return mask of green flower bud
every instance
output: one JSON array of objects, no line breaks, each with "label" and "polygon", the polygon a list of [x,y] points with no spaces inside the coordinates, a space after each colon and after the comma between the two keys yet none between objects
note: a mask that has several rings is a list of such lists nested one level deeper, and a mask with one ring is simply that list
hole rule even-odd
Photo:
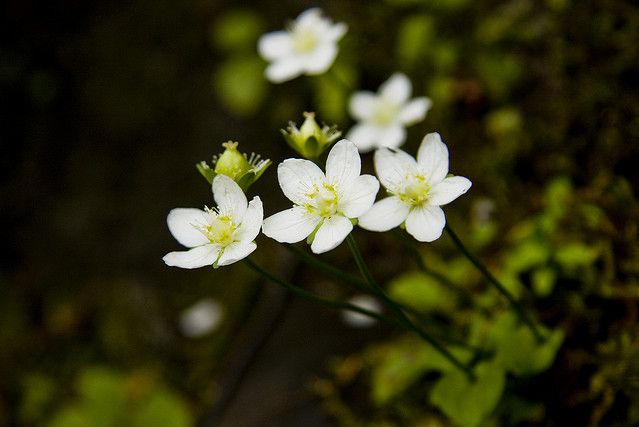
[{"label": "green flower bud", "polygon": [[315,119],[315,114],[311,112],[304,112],[305,120],[299,130],[294,122],[290,122],[286,130],[282,129],[281,131],[286,141],[293,149],[304,157],[312,160],[316,159],[341,136],[341,132],[337,130],[336,126],[329,127],[325,125],[320,128]]},{"label": "green flower bud", "polygon": [[268,159],[261,159],[261,156],[253,153],[249,156],[245,154],[241,153],[237,150],[238,142],[229,141],[221,145],[225,148],[223,153],[218,156],[214,156],[212,160],[213,168],[203,161],[195,165],[204,178],[211,184],[215,176],[221,174],[225,175],[233,179],[245,192],[264,172],[272,162]]}]

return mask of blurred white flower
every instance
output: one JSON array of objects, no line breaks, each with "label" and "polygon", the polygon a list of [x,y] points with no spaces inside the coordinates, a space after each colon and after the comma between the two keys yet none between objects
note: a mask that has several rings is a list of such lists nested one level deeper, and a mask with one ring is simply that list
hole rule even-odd
[{"label": "blurred white flower", "polygon": [[445,215],[440,206],[448,204],[466,192],[472,185],[471,181],[464,177],[458,176],[447,177],[449,166],[449,155],[447,147],[442,141],[438,133],[430,133],[424,137],[417,154],[417,160],[400,149],[383,148],[376,151],[374,159],[378,178],[391,196],[376,202],[370,210],[359,218],[359,224],[362,228],[373,231],[387,231],[404,223],[407,231],[417,240],[425,242],[433,241],[441,236],[445,223]]},{"label": "blurred white flower", "polygon": [[409,100],[412,90],[412,85],[407,76],[401,73],[395,73],[384,83],[380,87],[377,94],[369,91],[356,92],[350,99],[350,114],[359,122],[347,133],[347,138],[353,141],[361,152],[366,152],[376,148],[387,147],[398,147],[405,141],[406,135],[405,127],[423,120],[432,103],[428,97],[420,97]]},{"label": "blurred white flower", "polygon": [[266,60],[271,62],[265,72],[266,77],[273,83],[281,83],[303,74],[312,75],[321,74],[327,71],[335,60],[337,53],[337,43],[347,31],[347,26],[343,23],[333,24],[332,20],[322,16],[322,11],[318,8],[314,8],[301,13],[295,21],[291,23],[287,30],[272,32],[263,35],[258,42],[258,49],[261,56]]},{"label": "blurred white flower", "polygon": [[263,209],[261,200],[256,195],[248,205],[246,197],[237,183],[225,175],[219,174],[213,179],[212,188],[215,201],[217,205],[216,209],[205,208],[205,210],[190,208],[179,208],[171,210],[167,218],[167,224],[172,235],[183,245],[191,249],[187,251],[172,252],[164,256],[163,260],[167,265],[190,269],[211,265],[215,267],[227,265],[243,259],[256,249],[256,245],[253,241],[259,232],[263,218]]},{"label": "blurred white flower", "polygon": [[211,332],[219,325],[222,318],[223,310],[218,302],[211,298],[205,298],[184,310],[181,314],[179,320],[180,329],[185,336],[195,338],[203,336]]},{"label": "blurred white flower", "polygon": [[[342,320],[348,325],[357,328],[364,328],[369,327],[375,324],[378,320],[363,314],[348,310],[342,310]],[[348,303],[375,313],[381,313],[382,309],[381,305],[377,299],[369,295],[362,294],[360,295],[356,295],[349,299]]]},{"label": "blurred white flower", "polygon": [[372,175],[360,175],[361,167],[361,160],[356,147],[352,142],[342,139],[329,152],[326,165],[326,174],[312,161],[300,159],[287,159],[278,166],[278,179],[285,196],[295,204],[292,208],[275,214],[264,220],[263,229],[264,234],[280,242],[293,243],[298,242],[308,237],[312,240],[311,249],[314,253],[321,253],[331,250],[340,244],[352,230],[353,226],[352,220],[364,214],[372,205],[379,188],[379,181]]}]

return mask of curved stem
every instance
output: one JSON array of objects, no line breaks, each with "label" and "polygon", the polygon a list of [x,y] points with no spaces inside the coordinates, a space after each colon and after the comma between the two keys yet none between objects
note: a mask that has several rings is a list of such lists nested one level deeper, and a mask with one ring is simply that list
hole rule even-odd
[{"label": "curved stem", "polygon": [[245,258],[244,261],[250,268],[270,281],[281,286],[291,292],[299,296],[335,309],[346,310],[352,311],[396,326],[401,326],[402,324],[397,321],[382,314],[371,311],[349,303],[331,300],[316,295],[273,275],[248,258]]},{"label": "curved stem", "polygon": [[519,302],[517,302],[513,295],[489,272],[482,262],[469,251],[457,235],[448,224],[444,227],[458,248],[482,274],[507,300],[520,319],[522,321],[528,326],[535,337],[538,343],[542,343],[545,339],[539,331],[533,320],[529,316]]},{"label": "curved stem", "polygon": [[404,326],[416,333],[424,340],[429,343],[455,366],[464,372],[472,382],[475,380],[475,376],[471,369],[466,366],[438,341],[432,336],[419,328],[411,321],[397,304],[389,297],[388,297],[383,289],[375,280],[367,266],[356,242],[353,236],[349,234],[346,239],[357,265],[362,275],[366,280],[371,288],[386,304],[395,314]]}]

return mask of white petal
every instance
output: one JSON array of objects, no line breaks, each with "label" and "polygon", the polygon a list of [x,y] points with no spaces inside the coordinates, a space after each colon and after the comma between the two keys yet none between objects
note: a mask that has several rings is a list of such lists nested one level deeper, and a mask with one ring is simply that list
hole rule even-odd
[{"label": "white petal", "polygon": [[340,198],[340,204],[338,208],[347,218],[356,218],[367,212],[373,204],[377,193],[379,189],[379,182],[373,175],[361,175],[355,179],[353,183],[349,187],[344,190]]},{"label": "white petal", "polygon": [[285,31],[277,31],[275,32],[267,33],[260,37],[258,44],[258,49],[259,53],[265,60],[272,61],[290,55],[292,51],[293,45],[290,35]]},{"label": "white petal", "polygon": [[412,90],[412,86],[410,81],[406,75],[402,73],[395,73],[385,82],[379,87],[379,94],[386,100],[398,106],[406,102],[409,98]]},{"label": "white petal", "polygon": [[418,151],[417,158],[419,167],[421,171],[425,176],[428,182],[433,186],[442,181],[448,173],[449,163],[449,155],[447,147],[442,141],[439,133],[428,133],[423,139]]},{"label": "white petal", "polygon": [[377,142],[379,137],[379,129],[374,126],[366,124],[358,124],[349,130],[346,136],[347,139],[352,141],[362,153],[370,151],[373,149],[378,148]]},{"label": "white petal", "polygon": [[357,120],[367,120],[375,114],[376,106],[378,97],[372,92],[363,91],[361,92],[357,92],[351,96],[349,103],[349,108],[351,116]]},{"label": "white petal", "polygon": [[338,23],[330,27],[330,28],[324,36],[328,41],[336,42],[342,38],[346,33],[348,29],[347,25],[344,23]]},{"label": "white petal", "polygon": [[443,210],[436,206],[429,206],[423,203],[423,205],[413,208],[406,219],[406,229],[416,240],[424,242],[430,242],[436,240],[441,236],[445,223],[445,216]]},{"label": "white petal", "polygon": [[277,60],[272,63],[266,68],[265,73],[268,80],[274,83],[282,83],[292,79],[302,74],[303,72],[303,66],[300,60],[297,56],[288,56]]},{"label": "white petal", "polygon": [[386,147],[395,148],[401,145],[405,141],[406,137],[406,131],[404,127],[400,124],[396,124],[388,127],[385,129],[383,131],[379,136],[378,142],[380,147]]},{"label": "white petal", "polygon": [[342,139],[332,147],[328,155],[326,163],[326,177],[329,182],[335,184],[339,190],[344,189],[348,186],[360,175],[361,167],[361,159],[356,146],[350,141],[346,139]]},{"label": "white petal", "polygon": [[218,262],[218,266],[223,266],[231,264],[240,260],[246,257],[256,249],[257,245],[253,242],[249,242],[245,243],[241,242],[236,242],[229,245],[224,248],[222,253]]},{"label": "white petal", "polygon": [[220,249],[217,245],[211,244],[206,244],[208,245],[199,246],[186,251],[171,252],[163,257],[163,261],[169,266],[174,266],[182,268],[190,269],[213,265],[218,256]]},{"label": "white petal", "polygon": [[307,202],[307,194],[314,191],[314,186],[325,180],[325,175],[317,165],[309,160],[299,159],[287,159],[278,166],[278,181],[283,192],[287,198],[297,204],[303,205]]},{"label": "white petal", "polygon": [[428,204],[436,206],[446,205],[468,191],[472,184],[471,181],[464,177],[458,176],[444,178],[444,180],[432,187],[429,195]]},{"label": "white petal", "polygon": [[406,125],[410,125],[418,122],[424,119],[428,110],[429,110],[432,105],[432,101],[426,97],[419,97],[421,98],[416,98],[407,103],[401,110],[399,114],[399,119],[402,123]]},{"label": "white petal", "polygon": [[343,242],[343,241],[352,230],[353,226],[350,220],[340,215],[335,215],[325,219],[315,235],[311,248],[312,252],[317,254],[326,252],[333,249]]},{"label": "white petal", "polygon": [[263,208],[261,200],[258,196],[255,196],[248,205],[248,208],[236,233],[235,239],[242,242],[250,242],[254,240],[259,233],[263,220]]},{"label": "white petal", "polygon": [[304,239],[313,232],[321,220],[321,217],[309,214],[304,207],[297,206],[290,209],[279,212],[265,219],[262,226],[262,230],[265,235],[280,242],[291,243],[299,242]]},{"label": "white petal", "polygon": [[362,216],[359,219],[358,225],[367,230],[380,232],[389,230],[398,226],[406,220],[410,210],[410,206],[402,201],[396,196],[392,196],[383,199],[377,202]]},{"label": "white petal", "polygon": [[303,67],[306,73],[307,74],[312,75],[321,74],[327,71],[333,63],[338,53],[336,46],[333,44],[326,44],[317,47],[311,54],[305,57],[303,61],[304,63]]},{"label": "white petal", "polygon": [[229,215],[235,223],[241,223],[247,209],[247,199],[244,193],[237,183],[226,175],[219,174],[215,176],[212,185],[213,195],[219,211],[223,215]]},{"label": "white petal", "polygon": [[170,231],[174,238],[181,244],[190,248],[203,245],[209,242],[208,238],[195,226],[207,224],[207,214],[203,211],[199,209],[189,208],[177,208],[170,211],[167,217],[167,224]]},{"label": "white petal", "polygon": [[297,17],[295,21],[295,25],[304,27],[309,26],[314,26],[323,20],[322,15],[322,10],[316,7],[314,8],[308,9],[304,11]]},{"label": "white petal", "polygon": [[416,172],[417,166],[416,160],[400,149],[381,148],[375,152],[374,159],[376,173],[381,184],[391,192],[396,192],[401,186],[407,174]]}]

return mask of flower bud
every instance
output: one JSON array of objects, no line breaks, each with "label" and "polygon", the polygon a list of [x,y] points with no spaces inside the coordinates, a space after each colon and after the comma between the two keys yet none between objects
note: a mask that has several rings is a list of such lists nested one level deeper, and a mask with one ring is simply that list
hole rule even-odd
[{"label": "flower bud", "polygon": [[315,119],[315,114],[311,112],[304,112],[305,120],[299,130],[295,123],[291,122],[286,130],[281,130],[286,141],[293,149],[304,157],[313,160],[318,158],[321,154],[326,149],[341,136],[341,132],[337,130],[336,126],[329,127],[325,125],[320,128]]},{"label": "flower bud", "polygon": [[232,179],[245,191],[259,178],[271,163],[268,159],[263,160],[260,155],[253,153],[249,156],[238,151],[238,142],[229,141],[221,145],[225,148],[223,153],[218,156],[214,156],[212,160],[213,168],[203,161],[196,165],[199,172],[206,178],[209,183],[212,183],[215,176],[219,174],[226,175]]}]

